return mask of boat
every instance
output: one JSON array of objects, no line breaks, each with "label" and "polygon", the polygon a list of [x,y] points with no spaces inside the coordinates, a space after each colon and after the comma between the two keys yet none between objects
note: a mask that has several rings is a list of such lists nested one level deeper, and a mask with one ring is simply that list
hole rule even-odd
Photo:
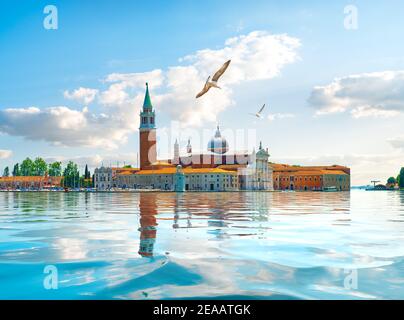
[{"label": "boat", "polygon": [[369,187],[364,190],[369,191],[384,191],[395,190],[393,189],[388,189],[386,186],[382,185],[376,185],[378,186],[370,187]]},{"label": "boat", "polygon": [[331,186],[329,187],[324,187],[323,190],[325,192],[337,192],[338,190],[336,186]]}]

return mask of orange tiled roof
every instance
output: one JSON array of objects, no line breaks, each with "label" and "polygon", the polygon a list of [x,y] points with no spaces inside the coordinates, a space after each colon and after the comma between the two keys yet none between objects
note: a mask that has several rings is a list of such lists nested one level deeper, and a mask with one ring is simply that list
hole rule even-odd
[{"label": "orange tiled roof", "polygon": [[285,173],[286,176],[289,172],[289,174],[295,176],[311,176],[318,175],[316,176],[323,175],[349,175],[343,171],[339,170],[326,170],[328,169],[320,170],[304,170],[304,168],[301,169],[303,170],[289,171],[279,171],[277,172]]},{"label": "orange tiled roof", "polygon": [[244,168],[247,166],[244,164],[226,164],[224,165],[219,165],[218,168],[225,170],[236,170],[240,168]]},{"label": "orange tiled roof", "polygon": [[0,177],[0,182],[33,182],[50,181],[54,182],[55,181],[61,181],[62,177],[53,177],[47,176],[49,177],[41,176],[12,176],[10,177]]},{"label": "orange tiled roof", "polygon": [[112,170],[119,171],[137,171],[140,169],[136,168],[127,168],[122,167],[118,168],[112,168]]},{"label": "orange tiled roof", "polygon": [[133,171],[121,171],[117,172],[117,175],[130,175],[134,174],[138,171],[140,170],[135,170]]},{"label": "orange tiled roof", "polygon": [[[225,170],[218,168],[192,168],[186,167],[188,168],[183,168],[183,172],[186,174],[218,174],[234,174],[235,172],[233,171]],[[177,171],[175,167],[171,167],[169,168],[165,168],[153,170],[141,170],[135,173],[137,175],[156,175],[169,174],[173,174]]]},{"label": "orange tiled roof", "polygon": [[323,170],[330,170],[334,171],[338,169],[348,169],[347,167],[339,165],[323,166],[305,166],[293,165],[283,164],[271,163],[269,164],[273,169],[275,171],[302,171]]},{"label": "orange tiled roof", "polygon": [[328,175],[348,175],[348,174],[341,170],[322,170],[323,174]]}]

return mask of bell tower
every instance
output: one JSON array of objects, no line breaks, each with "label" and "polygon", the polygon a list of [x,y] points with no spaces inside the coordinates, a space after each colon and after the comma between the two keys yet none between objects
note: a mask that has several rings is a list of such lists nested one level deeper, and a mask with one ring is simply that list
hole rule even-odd
[{"label": "bell tower", "polygon": [[146,91],[142,110],[140,113],[139,141],[140,165],[140,169],[145,169],[157,160],[156,145],[156,137],[155,114],[151,101],[149,92],[148,83],[146,83]]}]

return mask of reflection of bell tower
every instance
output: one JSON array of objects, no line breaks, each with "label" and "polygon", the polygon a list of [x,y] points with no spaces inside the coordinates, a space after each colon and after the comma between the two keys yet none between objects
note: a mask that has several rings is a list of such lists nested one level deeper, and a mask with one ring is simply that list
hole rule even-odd
[{"label": "reflection of bell tower", "polygon": [[139,196],[140,225],[139,232],[140,230],[140,242],[139,249],[138,253],[143,257],[153,257],[154,244],[156,240],[157,228],[156,230],[157,222],[156,217],[157,213],[156,194],[150,193],[140,193]]},{"label": "reflection of bell tower", "polygon": [[155,115],[149,94],[148,83],[146,83],[146,90],[145,97],[142,110],[140,113],[139,141],[140,161],[140,169],[144,169],[149,166],[157,160],[156,145],[156,136]]}]

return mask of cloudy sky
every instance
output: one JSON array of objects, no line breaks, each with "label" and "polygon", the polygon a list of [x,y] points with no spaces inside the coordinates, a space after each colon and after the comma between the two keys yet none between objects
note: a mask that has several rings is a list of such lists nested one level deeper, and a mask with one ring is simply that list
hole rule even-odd
[{"label": "cloudy sky", "polygon": [[[340,164],[352,167],[352,184],[365,184],[374,179],[384,180],[397,173],[404,164],[404,46],[402,39],[404,4],[400,1],[379,2],[373,1],[335,1],[331,4],[318,1],[251,1],[129,1],[52,1],[58,10],[58,30],[46,30],[43,25],[47,1],[27,0],[17,7],[12,1],[2,0],[0,7],[0,170],[27,157],[41,156],[49,160],[74,160],[83,166],[87,163],[92,167],[102,164],[136,163],[138,144],[138,113],[143,101],[145,81],[149,81],[152,98],[157,114],[157,122],[162,137],[158,147],[159,158],[168,157],[172,140],[178,137],[185,148],[187,138],[203,131],[213,133],[218,122],[228,138],[241,130],[253,130],[256,145],[260,140],[269,148],[272,161],[294,164]],[[233,60],[221,81],[221,90],[213,90],[199,100],[194,98],[208,76],[229,58]],[[263,120],[257,120],[247,113],[257,111],[263,103],[267,104]],[[194,148],[204,149],[204,140],[193,139]],[[352,8],[357,10],[357,22],[351,20]],[[234,149],[251,148],[239,141]],[[181,128],[173,133],[173,125]]]}]

